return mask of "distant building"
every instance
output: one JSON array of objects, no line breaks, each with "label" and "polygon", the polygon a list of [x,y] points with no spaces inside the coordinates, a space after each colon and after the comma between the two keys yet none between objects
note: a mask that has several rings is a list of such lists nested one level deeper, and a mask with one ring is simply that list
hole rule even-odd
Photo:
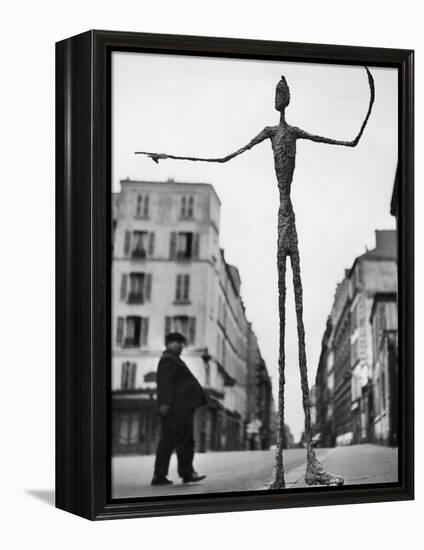
[{"label": "distant building", "polygon": [[320,395],[320,388],[315,384],[311,386],[309,394],[310,406],[310,411],[311,431],[314,443],[321,437],[320,431],[320,427],[318,424],[318,420],[317,409],[319,401]]},{"label": "distant building", "polygon": [[289,426],[285,423],[284,428],[285,439],[283,447],[285,449],[290,449],[295,447],[295,444],[294,437],[291,431]]},{"label": "distant building", "polygon": [[372,381],[374,406],[372,423],[374,440],[379,443],[396,446],[398,441],[398,334],[397,295],[393,292],[375,294],[371,311],[370,322],[372,327],[373,345],[373,362]]},{"label": "distant building", "polygon": [[374,376],[373,371],[373,349],[372,328],[369,320],[375,294],[381,292],[397,292],[396,235],[396,231],[384,231],[376,230],[376,247],[372,250],[366,252],[355,260],[349,274],[351,285],[351,338],[352,404],[353,438],[355,443],[373,440],[373,402],[372,385]]},{"label": "distant building", "polygon": [[335,443],[334,408],[334,398],[333,394],[334,386],[334,366],[333,353],[330,347],[330,338],[332,331],[331,317],[327,322],[327,326],[322,341],[321,351],[319,361],[315,382],[315,389],[311,398],[314,403],[313,408],[313,417],[312,428],[314,445],[324,447],[332,447]]},{"label": "distant building", "polygon": [[172,180],[164,182],[136,181],[127,179],[121,181],[121,191],[113,195],[112,344],[112,443],[114,453],[154,453],[157,444],[159,424],[156,407],[156,368],[164,346],[164,335],[170,331],[182,332],[189,342],[182,356],[207,393],[209,404],[196,412],[195,419],[195,438],[199,451],[244,448],[247,414],[248,360],[248,324],[240,291],[240,278],[237,268],[227,263],[219,244],[220,200],[210,184],[178,183]]},{"label": "distant building", "polygon": [[351,358],[350,337],[351,331],[350,308],[351,304],[350,289],[350,284],[347,270],[344,279],[338,284],[336,291],[333,306],[330,314],[332,329],[330,344],[332,350],[334,381],[333,401],[334,405],[334,437],[337,445],[344,445],[351,444],[353,439],[351,407],[352,403],[351,394]]},{"label": "distant building", "polygon": [[351,269],[346,271],[343,280],[337,287],[331,312],[323,338],[320,358],[313,393],[315,422],[313,426],[316,442],[329,447],[333,442],[339,445],[371,441],[392,442],[397,439],[397,418],[396,414],[397,396],[397,303],[396,231],[386,230],[376,230],[376,247],[356,258]]},{"label": "distant building", "polygon": [[[272,416],[274,412],[274,403],[272,393],[272,383],[264,361],[261,355],[256,335],[253,330],[250,322],[248,325],[248,377],[247,400],[247,420],[249,428],[248,435],[248,445],[250,449],[268,449],[273,442],[274,436],[274,429]],[[259,426],[257,432],[252,430],[255,425]]]}]

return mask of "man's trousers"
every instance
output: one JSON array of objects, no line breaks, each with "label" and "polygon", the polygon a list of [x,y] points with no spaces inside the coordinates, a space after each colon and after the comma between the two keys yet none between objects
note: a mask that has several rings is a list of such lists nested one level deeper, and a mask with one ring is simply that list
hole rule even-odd
[{"label": "man's trousers", "polygon": [[169,464],[172,453],[175,449],[177,455],[178,463],[178,474],[181,478],[190,477],[193,471],[194,443],[193,429],[194,409],[185,410],[169,411],[167,415],[161,417],[161,436],[157,448],[154,472],[154,476],[159,478],[166,477],[168,473]]}]

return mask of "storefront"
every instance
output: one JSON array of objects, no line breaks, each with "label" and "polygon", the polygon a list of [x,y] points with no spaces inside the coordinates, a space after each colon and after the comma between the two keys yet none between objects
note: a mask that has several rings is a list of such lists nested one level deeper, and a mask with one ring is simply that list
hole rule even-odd
[{"label": "storefront", "polygon": [[112,454],[116,455],[129,454],[151,454],[155,452],[159,436],[159,418],[157,413],[156,400],[152,390],[143,390],[135,392],[117,392],[113,394],[112,401]]}]

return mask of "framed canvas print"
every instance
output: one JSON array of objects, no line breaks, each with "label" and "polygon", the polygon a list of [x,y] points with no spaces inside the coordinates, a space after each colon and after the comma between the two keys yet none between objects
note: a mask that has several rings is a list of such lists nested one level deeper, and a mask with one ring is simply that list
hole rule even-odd
[{"label": "framed canvas print", "polygon": [[413,499],[413,51],[402,50],[118,32],[90,31],[56,44],[57,349],[56,366],[56,506],[89,519],[102,519]]}]

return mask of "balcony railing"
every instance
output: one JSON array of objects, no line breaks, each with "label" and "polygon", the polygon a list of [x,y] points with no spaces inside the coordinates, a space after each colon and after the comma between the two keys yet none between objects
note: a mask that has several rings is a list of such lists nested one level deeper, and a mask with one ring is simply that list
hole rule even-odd
[{"label": "balcony railing", "polygon": [[142,249],[134,249],[132,252],[132,256],[133,258],[144,259],[146,258],[146,250]]},{"label": "balcony railing", "polygon": [[130,292],[128,296],[127,302],[130,304],[140,304],[144,303],[144,297],[142,293]]},{"label": "balcony railing", "polygon": [[140,347],[140,342],[138,339],[132,338],[125,338],[123,345],[124,348],[129,348]]},{"label": "balcony railing", "polygon": [[192,259],[192,255],[191,251],[177,251],[176,255],[176,259],[179,260],[190,260]]}]

